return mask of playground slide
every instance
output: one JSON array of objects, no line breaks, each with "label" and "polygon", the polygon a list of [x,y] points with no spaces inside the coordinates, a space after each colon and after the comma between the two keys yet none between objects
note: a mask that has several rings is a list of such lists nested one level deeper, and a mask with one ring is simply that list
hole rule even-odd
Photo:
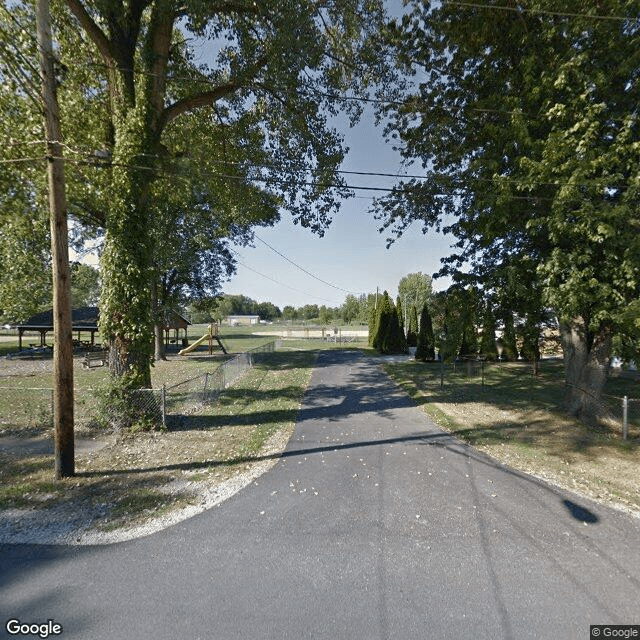
[{"label": "playground slide", "polygon": [[179,351],[179,355],[184,355],[189,353],[198,347],[209,339],[209,334],[207,333],[195,342],[189,346]]}]

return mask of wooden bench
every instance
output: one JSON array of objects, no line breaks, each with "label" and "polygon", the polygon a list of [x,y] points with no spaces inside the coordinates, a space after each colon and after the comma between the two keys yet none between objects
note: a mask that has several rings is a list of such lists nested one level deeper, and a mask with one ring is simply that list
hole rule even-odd
[{"label": "wooden bench", "polygon": [[107,362],[107,355],[106,351],[98,351],[94,352],[90,352],[86,353],[83,359],[83,368],[88,369],[92,368],[97,367],[105,366]]}]

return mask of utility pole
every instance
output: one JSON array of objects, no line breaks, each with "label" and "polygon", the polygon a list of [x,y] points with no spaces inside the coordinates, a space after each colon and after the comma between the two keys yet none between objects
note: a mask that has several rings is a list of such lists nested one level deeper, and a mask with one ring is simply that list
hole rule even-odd
[{"label": "utility pole", "polygon": [[47,148],[47,177],[48,181],[53,275],[54,377],[54,451],[56,480],[74,475],[74,432],[73,355],[68,234],[64,166],[62,157],[61,132],[54,66],[49,0],[37,0],[36,15],[37,37],[40,65],[43,110]]}]

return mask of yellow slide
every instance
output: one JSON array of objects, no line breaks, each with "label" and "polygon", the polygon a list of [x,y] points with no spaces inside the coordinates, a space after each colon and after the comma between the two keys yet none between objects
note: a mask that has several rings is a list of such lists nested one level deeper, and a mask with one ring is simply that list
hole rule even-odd
[{"label": "yellow slide", "polygon": [[205,342],[209,340],[211,334],[207,333],[195,342],[189,346],[179,351],[179,355],[185,355],[189,353],[198,347]]}]

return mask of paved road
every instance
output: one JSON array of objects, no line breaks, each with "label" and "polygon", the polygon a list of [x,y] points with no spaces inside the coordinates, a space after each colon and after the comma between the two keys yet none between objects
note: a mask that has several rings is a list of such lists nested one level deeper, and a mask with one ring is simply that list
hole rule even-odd
[{"label": "paved road", "polygon": [[[282,460],[272,470],[219,507],[152,536],[107,547],[1,546],[0,621],[14,616],[24,622],[41,622],[51,618],[63,625],[63,638],[95,640],[260,639],[331,639],[548,638],[589,639],[589,624],[640,624],[640,521],[585,501],[505,468],[466,448],[438,430],[378,368],[354,352],[323,352],[302,408],[295,434]],[[0,639],[11,637],[2,629]]]}]

